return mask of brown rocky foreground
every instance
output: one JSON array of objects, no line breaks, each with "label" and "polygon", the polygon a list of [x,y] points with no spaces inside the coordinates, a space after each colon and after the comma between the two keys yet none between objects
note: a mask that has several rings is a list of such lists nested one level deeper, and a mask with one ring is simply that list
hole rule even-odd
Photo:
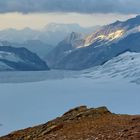
[{"label": "brown rocky foreground", "polygon": [[66,113],[61,117],[57,118],[56,119],[45,124],[41,125],[31,128],[27,128],[27,129],[14,132],[4,137],[1,137],[0,140],[140,140],[140,116],[119,115],[111,113],[106,107],[102,107],[94,109],[94,108],[89,109],[85,106],[82,106],[71,110]]}]

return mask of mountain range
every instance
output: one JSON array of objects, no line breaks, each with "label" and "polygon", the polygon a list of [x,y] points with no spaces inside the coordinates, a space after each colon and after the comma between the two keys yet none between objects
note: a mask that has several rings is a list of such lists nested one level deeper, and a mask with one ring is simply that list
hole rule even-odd
[{"label": "mountain range", "polygon": [[92,31],[97,27],[86,28],[82,27],[77,24],[57,24],[53,23],[48,25],[41,30],[35,30],[28,28],[27,28],[21,30],[11,29],[1,30],[0,33],[0,37],[1,61],[1,65],[0,69],[1,71],[6,70],[47,70],[49,69],[47,65],[43,60],[49,51],[51,51],[59,41],[60,41],[66,36],[73,31],[83,32],[81,33],[86,34],[87,34]]},{"label": "mountain range", "polygon": [[57,47],[52,50],[46,57],[46,61],[50,67],[50,68],[57,69],[76,70],[80,70],[96,66],[101,65],[115,57],[128,51],[131,52],[140,52],[140,42],[139,44],[140,36],[140,16],[131,19],[129,19],[126,21],[116,21],[116,22],[109,25],[103,26],[102,28],[86,37],[85,37],[74,32],[72,33],[57,45]]},{"label": "mountain range", "polygon": [[32,52],[37,54],[37,55],[43,59],[44,59],[47,54],[61,41],[68,35],[72,32],[76,32],[81,33],[84,35],[86,35],[93,32],[94,31],[101,26],[89,27],[90,28],[81,27],[80,25],[76,24],[61,24],[51,23],[47,25],[41,30],[36,30],[29,28],[25,28],[21,30],[13,29],[12,28],[10,29],[1,30],[0,33],[0,46],[13,46],[17,48],[21,48],[22,47],[26,48]]},{"label": "mountain range", "polygon": [[13,43],[18,43],[23,44],[23,43],[28,41],[29,40],[38,40],[44,43],[49,44],[53,46],[55,46],[61,41],[66,37],[64,36],[66,36],[72,32],[77,32],[81,33],[86,34],[92,33],[94,31],[101,26],[89,27],[90,28],[83,27],[79,26],[81,25],[75,24],[63,24],[51,23],[47,25],[42,29],[40,30],[36,30],[29,28],[28,27],[20,30],[10,28],[10,29],[1,30],[0,33],[0,40],[3,41],[7,41]]},{"label": "mountain range", "polygon": [[[4,31],[0,31],[0,36],[1,42],[0,46],[12,46],[18,49],[26,48],[30,53],[34,52],[38,58],[42,61],[46,63],[50,69],[77,70],[82,70],[91,68],[97,66],[102,65],[116,57],[127,52],[131,52],[140,53],[140,42],[139,44],[140,36],[140,16],[136,16],[136,17],[129,19],[125,21],[117,21],[111,24],[103,26],[95,30],[93,27],[89,28],[83,28],[76,24],[55,24],[53,23],[48,25],[41,31],[32,31],[31,29],[27,28],[20,31],[17,31],[13,29],[8,30]],[[54,43],[52,47],[48,42],[52,40]],[[7,38],[5,42],[3,37]],[[45,39],[41,39],[40,37],[41,36]],[[57,44],[56,47],[54,44]]]}]

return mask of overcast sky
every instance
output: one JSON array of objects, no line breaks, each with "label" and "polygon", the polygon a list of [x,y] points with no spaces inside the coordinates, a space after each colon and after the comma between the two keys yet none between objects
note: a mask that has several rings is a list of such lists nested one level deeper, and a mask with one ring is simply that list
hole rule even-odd
[{"label": "overcast sky", "polygon": [[1,18],[0,27],[1,29],[6,28],[19,28],[17,29],[23,28],[27,26],[34,28],[41,28],[47,24],[52,22],[61,23],[78,23],[83,26],[87,26],[102,25],[110,23],[116,20],[124,20],[132,17],[140,13],[140,1],[138,0],[0,0],[0,20]]}]

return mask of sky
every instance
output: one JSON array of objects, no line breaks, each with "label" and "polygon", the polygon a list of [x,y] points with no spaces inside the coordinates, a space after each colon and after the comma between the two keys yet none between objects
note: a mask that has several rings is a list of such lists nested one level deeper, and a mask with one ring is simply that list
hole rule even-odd
[{"label": "sky", "polygon": [[82,26],[88,26],[103,25],[108,24],[117,20],[125,20],[129,18],[133,17],[139,14],[140,12],[140,1],[136,0],[105,0],[101,1],[97,0],[0,0],[0,18],[1,20],[0,25],[0,29],[11,28],[15,28],[20,29],[28,26],[29,27],[36,29],[40,29],[44,27],[46,25],[53,22],[58,23],[77,23],[81,25]]}]

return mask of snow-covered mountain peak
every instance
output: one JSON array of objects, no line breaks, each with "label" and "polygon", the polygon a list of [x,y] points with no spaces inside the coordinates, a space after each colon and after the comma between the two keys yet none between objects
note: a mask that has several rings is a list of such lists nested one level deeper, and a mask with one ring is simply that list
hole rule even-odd
[{"label": "snow-covered mountain peak", "polygon": [[93,47],[96,47],[108,44],[108,43],[119,40],[126,37],[132,33],[135,33],[140,31],[140,16],[137,16],[137,17],[129,19],[128,20],[123,22],[121,21],[117,21],[109,25],[103,26],[102,28],[88,36],[83,40],[85,40],[85,44],[84,42],[83,46],[79,46],[79,48],[83,47],[87,47],[91,45],[96,45]]},{"label": "snow-covered mountain peak", "polygon": [[118,29],[120,30],[117,30],[113,32],[107,33],[109,34],[103,34],[105,33],[101,34],[97,34],[96,36],[96,33],[94,33],[86,38],[85,37],[85,42],[83,47],[89,46],[90,45],[97,41],[105,41],[104,44],[107,40],[107,42],[113,41],[123,36],[125,31],[122,29]]},{"label": "snow-covered mountain peak", "polygon": [[85,42],[83,46],[80,47],[87,47],[97,42],[101,42],[97,44],[100,46],[103,44],[106,44],[119,39],[123,38],[132,33],[135,33],[140,31],[140,17],[139,15],[135,17],[127,20],[128,21],[117,21],[111,24],[104,26],[100,29],[98,31],[94,32],[90,35],[85,38]]}]

